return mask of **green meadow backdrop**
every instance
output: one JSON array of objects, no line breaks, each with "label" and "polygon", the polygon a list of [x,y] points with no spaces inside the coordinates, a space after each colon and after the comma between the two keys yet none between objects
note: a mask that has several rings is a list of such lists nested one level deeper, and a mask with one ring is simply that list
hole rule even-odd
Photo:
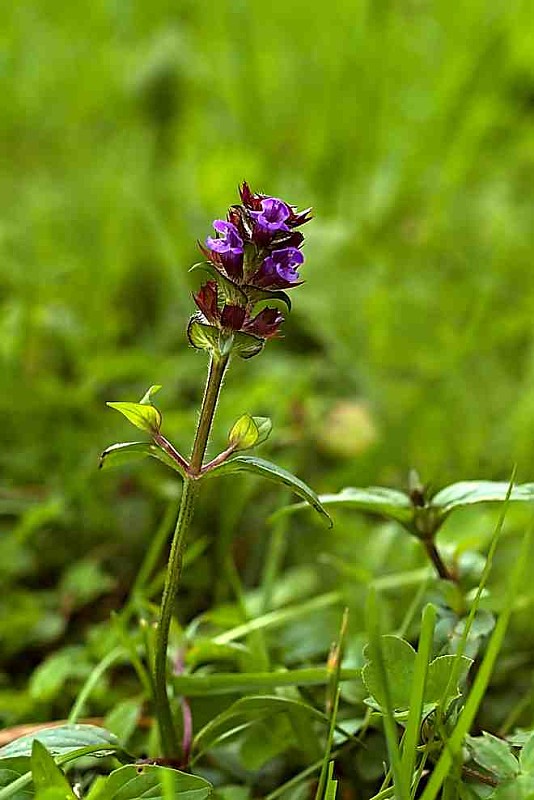
[{"label": "green meadow backdrop", "polygon": [[[0,432],[0,724],[64,715],[77,689],[76,673],[64,692],[27,688],[28,678],[52,651],[86,642],[98,652],[100,628],[126,596],[141,558],[180,487],[157,462],[98,473],[98,455],[107,444],[136,437],[123,419],[105,406],[105,400],[137,400],[151,383],[164,385],[157,398],[168,437],[188,451],[206,367],[204,355],[189,348],[185,333],[198,276],[187,273],[214,219],[223,215],[244,178],[256,189],[314,209],[315,220],[307,226],[305,285],[294,294],[294,308],[281,339],[269,343],[261,357],[231,366],[210,451],[223,447],[227,430],[241,412],[272,416],[275,431],[263,451],[324,493],[350,485],[406,486],[410,467],[437,488],[456,479],[507,479],[516,462],[520,481],[534,480],[534,60],[532,4],[518,0],[330,0],[271,0],[267,3],[238,0],[17,0],[0,11]],[[270,535],[269,515],[291,499],[255,478],[235,478],[207,487],[192,533],[194,548],[181,602],[182,619],[232,597],[222,565],[230,547],[246,588],[257,585]],[[337,514],[334,532],[326,532],[305,512],[289,518],[284,560],[286,591],[301,600],[338,583],[342,565],[352,565],[353,601],[361,604],[366,577],[424,564],[420,549],[400,532],[348,513]],[[469,516],[443,533],[445,547],[484,549],[494,516],[486,511]],[[318,622],[301,623],[293,649],[303,658],[323,654],[340,619],[335,615],[315,642]],[[514,535],[496,563],[495,580],[505,579],[517,548]],[[90,710],[99,713],[107,704],[103,689]],[[525,649],[531,645],[528,625],[518,629]],[[507,525],[512,534],[525,520],[516,514]],[[499,716],[497,686],[492,713]]]}]

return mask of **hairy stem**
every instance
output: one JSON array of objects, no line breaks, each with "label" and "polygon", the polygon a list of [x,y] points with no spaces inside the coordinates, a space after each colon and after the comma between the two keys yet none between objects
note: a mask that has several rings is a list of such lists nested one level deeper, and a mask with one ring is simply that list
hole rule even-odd
[{"label": "hairy stem", "polygon": [[171,759],[179,756],[181,748],[173,718],[167,691],[167,653],[173,606],[180,580],[187,533],[194,511],[198,488],[195,478],[200,474],[224,374],[230,357],[211,357],[208,377],[205,389],[190,462],[190,476],[184,479],[179,512],[168,561],[166,578],[162,598],[158,623],[154,669],[155,707],[160,733],[161,744],[164,756]]},{"label": "hairy stem", "polygon": [[220,392],[225,371],[229,360],[229,356],[211,357],[209,368],[209,372],[204,394],[195,438],[192,450],[189,467],[190,471],[193,475],[198,475],[201,470],[216,407]]}]

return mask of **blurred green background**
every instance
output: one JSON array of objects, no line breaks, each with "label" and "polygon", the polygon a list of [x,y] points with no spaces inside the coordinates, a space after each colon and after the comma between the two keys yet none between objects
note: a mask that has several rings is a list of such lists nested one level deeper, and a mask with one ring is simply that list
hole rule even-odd
[{"label": "blurred green background", "polygon": [[[47,652],[78,635],[80,622],[104,620],[121,601],[168,502],[179,492],[170,474],[155,463],[99,474],[98,453],[110,443],[136,437],[123,419],[105,407],[105,400],[137,400],[151,383],[164,384],[158,399],[168,436],[185,452],[190,446],[206,366],[204,356],[190,349],[185,334],[197,278],[187,274],[214,219],[223,215],[241,181],[303,207],[313,204],[316,218],[307,228],[305,285],[293,294],[294,309],[282,339],[269,343],[262,357],[234,364],[227,379],[211,450],[215,454],[233,420],[244,411],[272,416],[275,432],[262,452],[295,471],[319,491],[376,483],[404,487],[410,466],[436,487],[453,480],[480,477],[506,479],[517,461],[520,480],[534,479],[534,84],[533,5],[519,0],[475,0],[453,5],[447,0],[272,0],[268,5],[237,0],[77,0],[22,0],[2,6],[0,33],[0,198],[0,399],[2,430],[0,497],[0,722],[41,714],[26,693],[13,693]],[[217,579],[226,541],[232,540],[245,584],[254,585],[261,564],[269,514],[288,498],[257,480],[238,479],[207,487],[193,534],[205,542],[204,566],[192,571],[184,616],[228,595]],[[288,562],[311,561],[328,545],[306,517],[295,519]],[[354,515],[331,540],[340,548],[344,529],[356,531]]]}]

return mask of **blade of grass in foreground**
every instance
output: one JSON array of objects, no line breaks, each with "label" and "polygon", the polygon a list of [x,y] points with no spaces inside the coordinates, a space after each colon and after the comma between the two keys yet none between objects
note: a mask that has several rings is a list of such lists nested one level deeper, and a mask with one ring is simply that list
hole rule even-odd
[{"label": "blade of grass in foreground", "polygon": [[321,772],[314,800],[322,800],[328,797],[328,787],[330,783],[334,783],[334,798],[337,782],[332,781],[333,764],[330,760],[340,698],[341,664],[348,621],[348,609],[345,609],[342,619],[338,641],[332,649],[328,662],[328,668],[331,673],[331,677],[327,693],[327,710],[330,705],[330,721],[328,734]]},{"label": "blade of grass in foreground", "polygon": [[386,707],[382,709],[387,746],[394,781],[396,797],[400,800],[410,800],[409,783],[405,783],[405,776],[402,768],[393,707],[391,701],[391,696],[389,682],[383,656],[376,591],[371,587],[368,594],[366,609],[367,628],[369,641],[369,649],[371,658],[377,666],[377,670]]},{"label": "blade of grass in foreground", "polygon": [[411,786],[415,766],[424,699],[424,694],[428,669],[431,654],[436,616],[436,611],[434,606],[427,604],[423,611],[420,637],[414,667],[413,681],[410,699],[410,704],[403,744],[401,764],[405,786]]},{"label": "blade of grass in foreground", "polygon": [[534,527],[534,521],[529,527],[523,539],[521,551],[509,584],[504,606],[488,644],[485,656],[481,664],[466,702],[455,727],[439,759],[428,783],[422,795],[420,800],[435,800],[444,782],[448,775],[454,759],[460,752],[465,736],[469,731],[489,683],[494,666],[502,645],[512,611],[515,597],[519,588],[531,544]]},{"label": "blade of grass in foreground", "polygon": [[[443,696],[448,697],[452,689],[456,688],[461,670],[461,658],[465,651],[469,635],[485,588],[490,574],[496,549],[501,535],[515,478],[516,468],[514,467],[510,480],[507,494],[502,506],[500,514],[492,537],[485,564],[473,603],[469,611],[463,633],[458,644],[455,661]],[[441,725],[444,704],[440,703],[440,723]]]},{"label": "blade of grass in foreground", "polygon": [[328,764],[328,771],[326,788],[325,793],[324,800],[335,800],[337,793],[337,788],[338,782],[333,777],[333,773],[334,763],[333,761]]}]

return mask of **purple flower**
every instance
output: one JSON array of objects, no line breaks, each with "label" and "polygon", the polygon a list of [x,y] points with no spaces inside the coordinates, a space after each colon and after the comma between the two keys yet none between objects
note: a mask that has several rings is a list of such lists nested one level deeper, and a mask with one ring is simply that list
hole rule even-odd
[{"label": "purple flower", "polygon": [[221,220],[214,220],[213,227],[219,235],[218,237],[207,237],[206,242],[207,248],[218,255],[222,265],[231,277],[237,277],[241,274],[242,268],[244,248],[243,247],[243,241],[236,226],[232,223]]},{"label": "purple flower", "polygon": [[289,288],[297,284],[299,279],[298,267],[304,263],[304,257],[300,250],[294,247],[289,247],[282,249],[273,251],[269,257],[265,258],[260,268],[254,276],[252,280],[254,285],[265,288]]},{"label": "purple flower", "polygon": [[255,232],[259,240],[263,242],[267,241],[275,235],[279,231],[288,231],[289,229],[286,223],[291,214],[289,207],[281,200],[277,198],[269,197],[261,200],[261,211],[249,211],[250,215],[255,219]]}]

